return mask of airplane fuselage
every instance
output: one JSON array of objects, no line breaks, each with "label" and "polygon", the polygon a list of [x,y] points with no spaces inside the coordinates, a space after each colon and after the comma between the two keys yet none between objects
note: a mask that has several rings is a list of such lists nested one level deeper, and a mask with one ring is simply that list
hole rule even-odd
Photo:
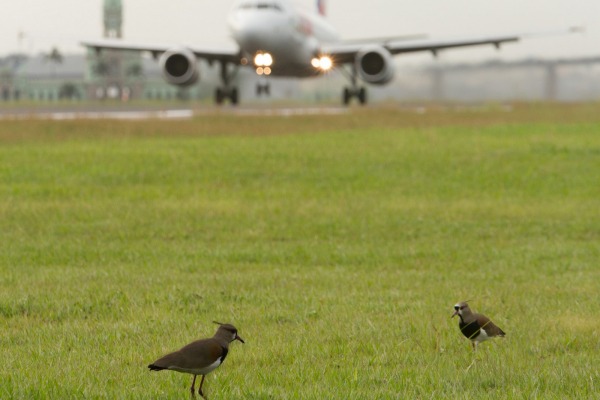
[{"label": "airplane fuselage", "polygon": [[268,75],[302,77],[317,75],[321,71],[310,64],[314,59],[320,56],[320,47],[322,43],[331,43],[339,40],[337,33],[321,16],[303,12],[295,7],[287,0],[240,0],[235,3],[229,17],[229,27],[233,38],[237,43],[247,62],[256,64],[255,59],[258,54],[267,54],[271,56],[269,66],[257,64],[257,71],[261,72],[268,67]]}]

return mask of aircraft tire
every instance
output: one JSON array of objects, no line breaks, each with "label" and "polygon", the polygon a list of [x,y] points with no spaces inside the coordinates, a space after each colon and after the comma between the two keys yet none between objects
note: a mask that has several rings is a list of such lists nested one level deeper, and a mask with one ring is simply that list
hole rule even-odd
[{"label": "aircraft tire", "polygon": [[231,88],[230,98],[231,102],[233,105],[237,105],[239,101],[239,93],[237,88],[233,88],[232,90]]},{"label": "aircraft tire", "polygon": [[365,105],[367,102],[367,95],[365,87],[361,87],[357,95],[359,101],[361,105]]},{"label": "aircraft tire", "polygon": [[215,104],[220,105],[222,105],[224,100],[224,93],[222,89],[221,88],[217,88],[215,91]]},{"label": "aircraft tire", "polygon": [[349,88],[345,87],[343,90],[342,100],[344,105],[349,105],[350,101],[350,100],[352,96],[351,92]]}]

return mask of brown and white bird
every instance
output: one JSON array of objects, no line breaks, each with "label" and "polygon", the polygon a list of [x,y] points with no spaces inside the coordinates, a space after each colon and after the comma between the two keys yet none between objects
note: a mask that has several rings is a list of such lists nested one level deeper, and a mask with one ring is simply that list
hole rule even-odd
[{"label": "brown and white bird", "polygon": [[233,325],[214,322],[220,325],[215,334],[212,338],[203,339],[195,341],[183,347],[179,350],[168,354],[160,358],[148,366],[151,371],[170,370],[194,375],[191,390],[192,397],[195,397],[195,384],[197,375],[201,375],[202,377],[198,390],[198,394],[206,399],[202,391],[202,386],[206,375],[211,372],[223,363],[228,353],[229,344],[236,340],[245,343],[243,339],[238,335],[237,330]]},{"label": "brown and white bird", "polygon": [[460,319],[459,323],[459,327],[464,336],[468,338],[472,343],[473,349],[476,350],[479,343],[494,337],[505,337],[505,332],[493,323],[489,318],[484,315],[472,312],[467,302],[459,302],[454,307],[455,311],[451,318],[458,315]]}]

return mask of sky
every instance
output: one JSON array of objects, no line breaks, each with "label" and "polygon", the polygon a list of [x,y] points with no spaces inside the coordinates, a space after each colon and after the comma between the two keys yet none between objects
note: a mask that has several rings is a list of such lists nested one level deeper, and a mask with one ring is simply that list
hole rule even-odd
[{"label": "sky", "polygon": [[[572,26],[585,26],[585,33],[532,38],[515,44],[506,44],[500,52],[490,46],[446,51],[440,56],[445,60],[460,62],[478,61],[496,58],[511,60],[533,57],[544,58],[562,58],[600,56],[600,0],[339,0],[327,0],[328,21],[338,30],[342,38],[352,39],[426,33],[432,37],[469,37],[489,34],[539,32],[562,30]],[[83,48],[77,43],[83,39],[97,39],[102,37],[102,0],[0,0],[0,56],[19,51],[31,54],[47,52],[55,46],[63,53],[83,53]],[[232,43],[227,30],[226,19],[233,0],[124,0],[124,38],[138,42],[154,42],[180,44],[190,43],[216,48]],[[401,56],[409,62],[431,59],[431,54]],[[313,6],[313,0],[295,0],[306,7]]]}]

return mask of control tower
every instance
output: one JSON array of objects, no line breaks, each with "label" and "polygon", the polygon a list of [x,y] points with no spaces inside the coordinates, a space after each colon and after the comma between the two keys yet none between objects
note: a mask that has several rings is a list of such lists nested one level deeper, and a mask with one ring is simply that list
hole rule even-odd
[{"label": "control tower", "polygon": [[104,38],[122,38],[123,16],[123,9],[121,0],[104,0],[103,12],[104,30]]},{"label": "control tower", "polygon": [[[88,53],[88,60],[87,87],[88,97],[94,99],[112,99],[126,101],[132,98],[140,98],[143,90],[143,82],[144,78],[140,52],[111,50],[106,49],[101,51],[90,49]],[[108,39],[123,39],[123,0],[103,0],[103,36]]]}]

